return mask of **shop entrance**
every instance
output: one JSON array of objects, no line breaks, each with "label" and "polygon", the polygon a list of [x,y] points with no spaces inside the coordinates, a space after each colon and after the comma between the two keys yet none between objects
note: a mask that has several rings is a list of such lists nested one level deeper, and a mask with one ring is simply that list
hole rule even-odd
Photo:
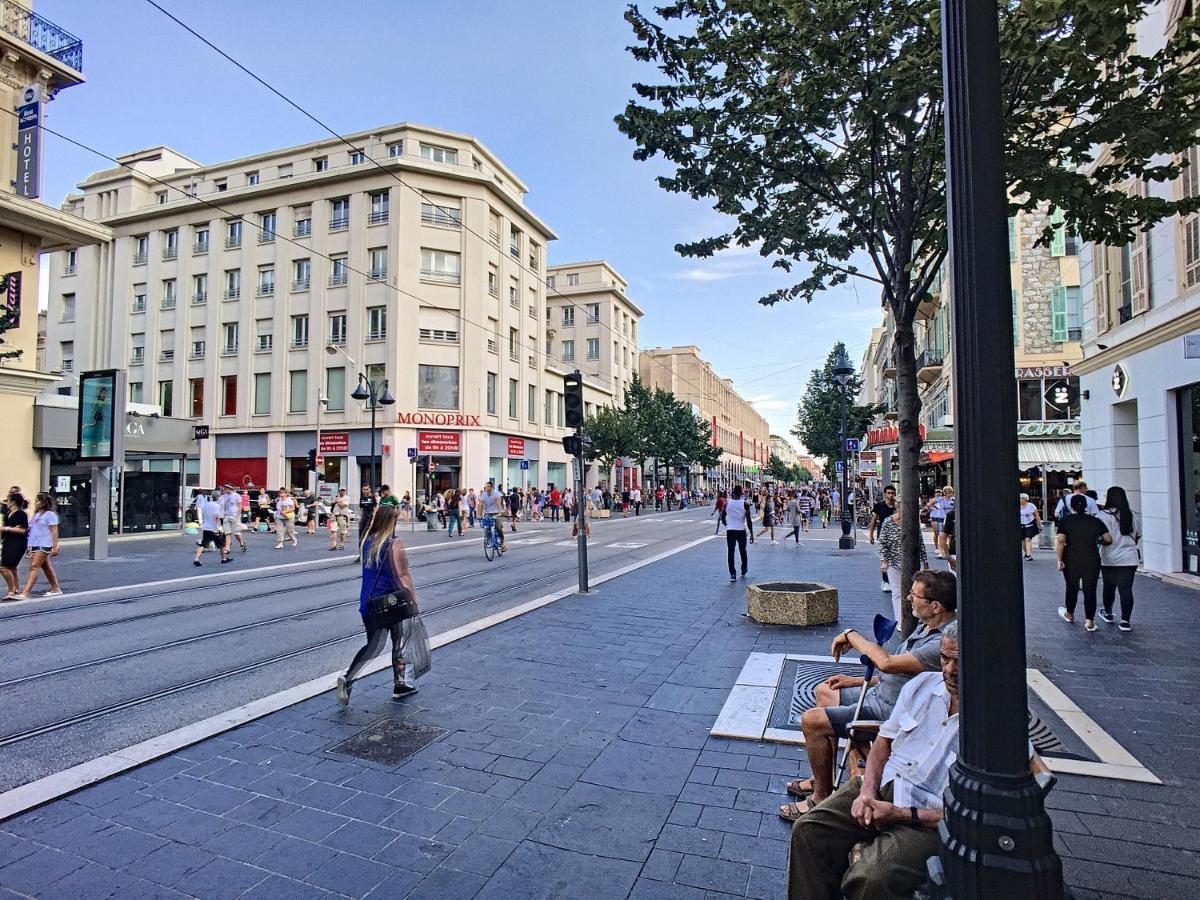
[{"label": "shop entrance", "polygon": [[1183,570],[1193,574],[1200,574],[1200,385],[1193,385],[1179,390],[1180,476],[1180,497],[1182,518]]}]

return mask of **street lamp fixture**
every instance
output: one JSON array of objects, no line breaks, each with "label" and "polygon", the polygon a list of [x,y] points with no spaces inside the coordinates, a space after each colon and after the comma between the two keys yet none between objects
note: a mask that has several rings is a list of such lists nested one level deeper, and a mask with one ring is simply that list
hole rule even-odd
[{"label": "street lamp fixture", "polygon": [[376,384],[360,373],[358,377],[358,383],[355,389],[351,394],[352,399],[368,402],[371,420],[370,427],[370,457],[371,461],[370,478],[370,489],[373,496],[380,480],[379,466],[375,451],[376,445],[376,416],[379,406],[390,406],[396,403],[388,388],[388,382],[385,378],[382,384],[382,392],[378,390]]},{"label": "street lamp fixture", "polygon": [[839,549],[854,549],[855,543],[851,530],[850,499],[848,493],[848,465],[846,449],[847,437],[847,419],[848,385],[854,373],[854,369],[847,356],[844,345],[839,344],[838,353],[832,373],[835,381],[839,386],[841,397],[841,421],[839,435],[839,452],[842,474],[841,489],[840,521],[842,533],[839,539]]}]

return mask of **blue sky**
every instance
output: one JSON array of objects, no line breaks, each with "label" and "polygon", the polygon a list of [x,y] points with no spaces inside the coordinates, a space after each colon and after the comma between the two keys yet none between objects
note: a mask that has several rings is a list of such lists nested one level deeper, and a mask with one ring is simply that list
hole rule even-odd
[{"label": "blue sky", "polygon": [[[657,71],[632,59],[625,49],[632,39],[621,2],[610,0],[462,0],[454,4],[363,0],[334,5],[316,0],[159,0],[168,9],[342,133],[407,120],[477,135],[531,187],[526,202],[561,235],[548,249],[551,264],[604,257],[628,279],[630,296],[647,311],[640,330],[643,347],[691,343],[769,419],[773,432],[787,434],[808,375],[840,338],[857,362],[880,315],[878,292],[867,281],[838,288],[811,305],[790,303],[761,308],[756,298],[790,282],[753,251],[737,250],[706,261],[680,258],[673,244],[719,232],[725,223],[707,204],[661,191],[652,180],[666,165],[632,160],[633,145],[612,122],[633,94],[633,81],[656,81]],[[48,109],[48,126],[114,156],[162,142],[206,164],[325,137],[319,129],[142,0],[36,0],[35,11],[83,39],[86,83],[61,93]],[[43,199],[56,206],[84,175],[110,164],[47,135]]]}]

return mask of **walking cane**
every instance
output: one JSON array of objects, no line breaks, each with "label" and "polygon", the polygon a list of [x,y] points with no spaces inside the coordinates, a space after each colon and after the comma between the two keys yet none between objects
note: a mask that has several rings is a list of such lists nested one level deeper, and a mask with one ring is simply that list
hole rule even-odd
[{"label": "walking cane", "polygon": [[[891,639],[896,629],[898,623],[880,614],[876,614],[873,624],[873,631],[876,643],[881,646]],[[864,680],[851,722],[857,721],[861,713],[870,680],[874,673],[875,668],[874,664],[866,655],[862,655],[859,660],[865,667]],[[845,772],[852,744],[852,740],[848,734],[847,741],[833,783],[834,790],[838,789],[842,777]]]}]

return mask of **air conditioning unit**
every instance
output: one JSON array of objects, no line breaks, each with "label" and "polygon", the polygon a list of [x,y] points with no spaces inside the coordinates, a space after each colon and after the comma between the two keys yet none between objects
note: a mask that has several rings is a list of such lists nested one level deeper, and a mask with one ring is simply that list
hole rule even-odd
[{"label": "air conditioning unit", "polygon": [[953,428],[954,426],[953,414],[945,414],[940,420],[937,427],[946,428]]}]

